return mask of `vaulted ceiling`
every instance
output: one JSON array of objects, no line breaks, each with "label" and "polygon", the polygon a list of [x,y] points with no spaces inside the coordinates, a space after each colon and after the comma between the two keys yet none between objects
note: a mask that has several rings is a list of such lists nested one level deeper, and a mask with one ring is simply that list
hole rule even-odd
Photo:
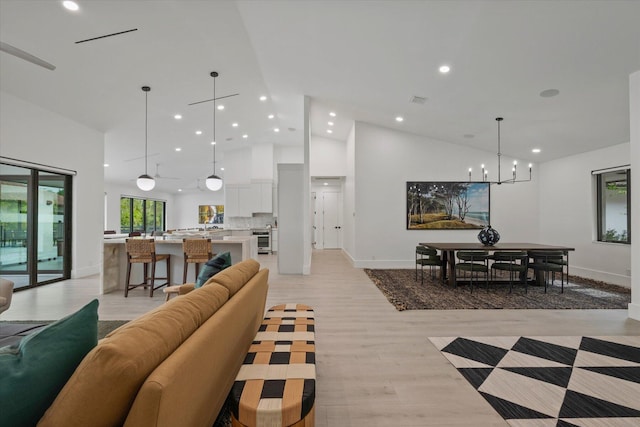
[{"label": "vaulted ceiling", "polygon": [[[216,82],[217,97],[240,94],[217,102],[226,108],[216,112],[217,167],[224,167],[224,153],[257,144],[300,145],[303,139],[303,96],[311,98],[311,132],[315,135],[344,141],[354,119],[488,151],[496,151],[496,116],[502,116],[502,153],[527,161],[540,162],[629,141],[628,75],[640,69],[640,1],[425,1],[310,1],[122,1],[77,1],[81,9],[73,13],[54,0],[0,0],[0,40],[57,66],[53,72],[0,51],[0,89],[107,134],[105,180],[129,182],[144,170],[144,85],[149,85],[149,171],[177,180],[159,180],[158,189],[172,192],[210,174],[213,103],[189,104],[214,97],[211,70],[221,73]],[[80,43],[76,42],[135,29],[127,33]],[[560,92],[548,98],[540,94],[551,88]],[[439,66],[447,64],[452,70],[446,74],[439,73]],[[411,102],[414,97],[424,98],[421,103]]]}]

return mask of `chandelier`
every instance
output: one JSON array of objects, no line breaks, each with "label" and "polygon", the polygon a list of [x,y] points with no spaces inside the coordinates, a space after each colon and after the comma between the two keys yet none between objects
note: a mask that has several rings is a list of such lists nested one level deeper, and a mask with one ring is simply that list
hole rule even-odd
[{"label": "chandelier", "polygon": [[[497,154],[498,160],[497,171],[497,181],[488,181],[488,171],[483,163],[481,166],[481,171],[482,169],[481,178],[482,182],[488,182],[492,184],[497,184],[523,182],[531,181],[532,177],[532,165],[530,162],[528,166],[529,171],[529,175],[528,179],[517,179],[517,161],[514,160],[513,165],[511,170],[512,174],[510,178],[502,180],[501,177],[501,159],[500,122],[504,120],[501,116],[495,119],[497,122],[497,137],[498,149]],[[469,168],[468,173],[470,183],[472,180],[472,168]]]}]

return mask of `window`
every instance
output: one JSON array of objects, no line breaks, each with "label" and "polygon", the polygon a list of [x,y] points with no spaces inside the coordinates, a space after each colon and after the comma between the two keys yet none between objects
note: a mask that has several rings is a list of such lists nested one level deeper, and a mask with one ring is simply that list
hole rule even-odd
[{"label": "window", "polygon": [[166,202],[157,200],[135,198],[123,196],[120,201],[121,233],[128,233],[136,231],[150,234],[155,231],[165,231],[165,220]]},{"label": "window", "polygon": [[598,241],[631,244],[631,210],[630,195],[630,168],[623,169],[611,170],[604,172],[593,172],[596,178],[597,194],[597,227]]}]

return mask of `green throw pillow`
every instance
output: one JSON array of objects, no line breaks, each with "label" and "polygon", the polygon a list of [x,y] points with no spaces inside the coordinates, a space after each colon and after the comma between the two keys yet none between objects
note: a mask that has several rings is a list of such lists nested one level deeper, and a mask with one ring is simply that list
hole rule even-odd
[{"label": "green throw pillow", "polygon": [[219,254],[215,257],[208,261],[203,267],[199,274],[195,284],[195,288],[198,288],[202,286],[213,276],[219,272],[231,266],[231,257],[229,252],[224,252]]},{"label": "green throw pillow", "polygon": [[97,343],[98,300],[95,299],[77,312],[57,321],[34,333],[25,337],[17,346],[0,347],[0,417],[2,425],[21,427],[35,426],[84,357]]}]

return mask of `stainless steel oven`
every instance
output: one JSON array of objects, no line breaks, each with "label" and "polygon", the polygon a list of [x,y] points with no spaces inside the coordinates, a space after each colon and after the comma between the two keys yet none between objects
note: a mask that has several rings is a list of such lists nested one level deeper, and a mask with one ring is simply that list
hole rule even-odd
[{"label": "stainless steel oven", "polygon": [[271,232],[267,228],[263,230],[252,230],[252,234],[257,237],[257,245],[259,254],[266,254],[271,253]]}]

